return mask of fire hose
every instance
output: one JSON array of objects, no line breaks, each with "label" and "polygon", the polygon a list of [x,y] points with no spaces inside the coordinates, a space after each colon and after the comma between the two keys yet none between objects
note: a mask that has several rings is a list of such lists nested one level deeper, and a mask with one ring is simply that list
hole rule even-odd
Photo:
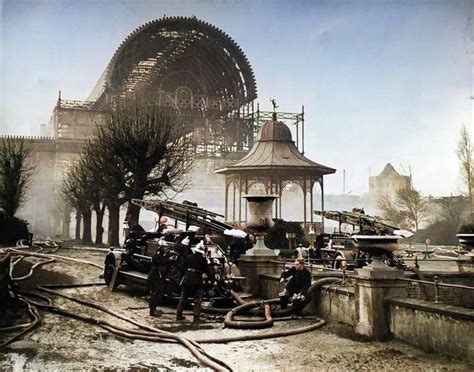
[{"label": "fire hose", "polygon": [[[246,303],[236,292],[230,290],[230,293],[240,305],[232,309],[228,312],[224,321],[224,326],[229,328],[246,329],[258,329],[273,327],[273,321],[271,311],[270,304],[275,304],[280,302],[279,298],[263,301]],[[234,315],[236,315],[240,312],[245,312],[250,309],[257,307],[261,307],[263,304],[265,319],[263,320],[238,320],[234,319]],[[308,299],[311,300],[315,293],[319,291],[323,285],[330,284],[339,281],[341,281],[340,278],[328,277],[329,278],[324,278],[317,281],[308,289]],[[294,310],[290,308],[290,311]]]},{"label": "fire hose", "polygon": [[[209,355],[195,342],[178,335],[145,325],[111,311],[100,305],[66,295],[60,293],[44,287],[38,286],[37,289],[41,291],[58,295],[80,303],[89,306],[108,312],[110,314],[150,331],[145,333],[126,329],[112,324],[106,321],[86,316],[73,313],[55,306],[51,305],[49,299],[47,304],[32,301],[22,297],[18,299],[28,306],[28,312],[33,316],[33,322],[13,327],[16,329],[25,328],[23,331],[12,337],[0,345],[0,349],[6,346],[18,338],[38,325],[41,319],[35,305],[39,307],[61,315],[67,316],[100,326],[106,329],[124,337],[139,338],[143,337],[155,341],[168,342],[172,341],[181,343],[185,347],[205,366],[217,371],[226,371],[232,369],[224,363]],[[52,258],[34,265],[36,267],[42,264],[53,262],[55,258],[75,262],[89,264],[102,269],[102,266],[88,261],[74,259],[61,256],[24,252],[13,249],[9,250],[22,256],[31,256],[35,257]],[[33,273],[33,268],[30,273],[20,278],[22,280],[30,277]],[[36,294],[23,291],[24,294],[40,297]],[[11,331],[12,327],[8,327],[0,330]]]},{"label": "fire hose", "polygon": [[240,305],[231,310],[226,316],[224,322],[224,326],[229,328],[248,329],[256,329],[267,328],[273,326],[273,320],[271,316],[271,310],[269,304],[264,304],[265,320],[261,321],[237,321],[233,319],[233,316],[239,312],[258,306],[262,303],[256,302],[251,302],[249,303]]},{"label": "fire hose", "polygon": [[32,322],[27,323],[16,326],[1,328],[0,331],[8,331],[25,328],[23,330],[14,336],[8,339],[1,344],[0,345],[0,349],[6,346],[33,329],[40,324],[41,320],[40,316],[35,306],[31,305],[28,300],[20,296],[19,295],[18,300],[26,304],[28,313],[32,317]]},{"label": "fire hose", "polygon": [[[107,309],[101,305],[66,295],[43,286],[38,288],[38,290],[63,297],[71,300],[106,312],[114,316],[146,330],[144,331],[134,330],[114,325],[106,321],[73,313],[52,305],[49,298],[35,293],[28,293],[28,295],[40,298],[47,303],[40,303],[25,299],[28,303],[28,308],[34,309],[38,319],[32,327],[24,330],[21,334],[15,336],[17,338],[39,324],[39,315],[34,305],[59,314],[75,318],[101,327],[120,336],[129,338],[160,342],[179,342],[184,346],[204,365],[215,370],[230,370],[229,366],[209,355],[200,347],[199,343],[223,343],[239,341],[245,341],[281,337],[312,331],[324,325],[326,321],[319,319],[315,324],[288,331],[283,331],[264,334],[254,334],[241,336],[195,340],[185,338],[163,330],[143,324]],[[235,314],[245,310],[254,315],[261,314],[261,310],[254,307],[264,305],[265,318],[254,319],[250,328],[257,329],[269,326],[276,320],[286,320],[295,319],[295,317],[283,317],[272,319],[269,305],[279,303],[279,299],[275,299],[250,303],[245,303],[235,292],[231,294],[240,305],[230,310],[233,314],[226,317],[226,326],[243,322]],[[40,254],[35,254],[12,250],[13,252],[23,255],[42,257],[53,257],[79,263],[85,263],[102,268],[100,265],[87,261],[52,255]],[[314,290],[319,290],[322,284],[326,284],[331,280],[341,280],[338,278],[326,278],[316,282],[308,291],[312,296]],[[279,313],[280,316],[291,313],[292,308],[286,310],[285,314]],[[70,287],[70,285],[53,285],[57,287]],[[14,340],[10,340],[0,346],[1,348]],[[30,326],[30,324],[24,324],[21,328]],[[84,283],[84,285],[92,285],[95,283]],[[247,319],[244,323],[250,323]],[[229,313],[228,309],[224,310]]]}]

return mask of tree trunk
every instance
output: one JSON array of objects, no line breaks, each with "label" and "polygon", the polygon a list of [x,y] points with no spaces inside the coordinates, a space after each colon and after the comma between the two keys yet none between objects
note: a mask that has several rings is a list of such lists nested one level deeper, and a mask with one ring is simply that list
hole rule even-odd
[{"label": "tree trunk", "polygon": [[472,186],[472,181],[468,183],[469,193],[469,198],[470,210],[470,214],[469,218],[472,224],[473,221],[474,223],[473,207],[473,203]]},{"label": "tree trunk", "polygon": [[139,223],[139,216],[141,207],[137,205],[131,204],[129,201],[127,209],[127,215],[126,213],[128,223],[130,227],[130,229],[135,225]]},{"label": "tree trunk", "polygon": [[103,234],[104,230],[102,224],[103,224],[103,220],[105,209],[105,204],[104,202],[100,208],[98,205],[96,209],[95,207],[96,217],[96,235],[95,244],[99,245],[103,244]]},{"label": "tree trunk", "polygon": [[[129,200],[127,208],[127,215],[126,213],[128,223],[131,229],[135,225],[139,223],[139,218],[141,207],[133,204]],[[131,196],[131,199],[137,199],[142,200],[145,192],[146,187],[143,185],[146,185],[146,176],[142,175],[139,179],[138,184],[135,189]]]},{"label": "tree trunk", "polygon": [[80,231],[81,233],[81,220],[82,216],[78,209],[76,209],[76,218],[75,235],[75,240],[80,240],[81,238]]},{"label": "tree trunk", "polygon": [[92,243],[91,222],[92,213],[90,209],[88,209],[82,213],[83,217],[83,230],[82,243],[85,244],[90,244]]},{"label": "tree trunk", "polygon": [[61,238],[64,240],[69,240],[70,238],[70,218],[71,210],[69,207],[65,207],[65,209],[62,218],[62,223],[61,228],[62,226],[61,233],[62,231]]},{"label": "tree trunk", "polygon": [[119,217],[120,211],[120,206],[115,203],[110,202],[107,207],[109,212],[108,231],[108,246],[119,246],[119,233],[120,215]]}]

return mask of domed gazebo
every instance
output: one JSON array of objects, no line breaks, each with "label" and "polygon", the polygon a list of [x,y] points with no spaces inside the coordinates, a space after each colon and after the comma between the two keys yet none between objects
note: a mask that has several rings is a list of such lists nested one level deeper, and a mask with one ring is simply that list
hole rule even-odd
[{"label": "domed gazebo", "polygon": [[[285,185],[291,182],[299,185],[303,193],[303,211],[305,228],[307,223],[307,206],[309,197],[310,223],[313,223],[313,188],[316,182],[320,185],[321,193],[321,209],[324,210],[324,188],[323,179],[324,175],[336,173],[335,169],[313,162],[300,153],[292,139],[291,131],[285,124],[276,120],[276,114],[274,114],[273,119],[265,124],[260,130],[253,146],[247,155],[240,160],[214,172],[226,175],[225,190],[225,219],[229,222],[229,189],[233,185],[232,204],[232,220],[240,224],[243,222],[241,203],[243,194],[247,194],[252,185],[262,184],[266,194],[272,194],[280,196],[275,202],[274,213],[275,218],[282,218],[282,192]],[[236,214],[236,198],[238,192],[238,220]],[[245,221],[247,213],[247,208],[245,208]]]}]

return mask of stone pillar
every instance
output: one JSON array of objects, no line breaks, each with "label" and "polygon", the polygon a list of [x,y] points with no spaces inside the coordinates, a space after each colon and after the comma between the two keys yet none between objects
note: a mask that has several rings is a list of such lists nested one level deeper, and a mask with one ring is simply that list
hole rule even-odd
[{"label": "stone pillar", "polygon": [[253,256],[241,255],[239,261],[239,269],[241,274],[245,279],[243,284],[243,288],[245,292],[251,293],[257,296],[261,294],[260,281],[260,274],[275,274],[280,275],[283,265],[283,261],[279,259],[274,254],[270,256]]},{"label": "stone pillar", "polygon": [[367,267],[369,268],[356,269],[356,286],[355,291],[357,300],[356,303],[356,311],[358,318],[355,329],[357,334],[378,339],[386,337],[389,333],[389,329],[390,315],[385,300],[391,297],[405,297],[407,283],[396,279],[404,276],[404,271],[389,268],[383,269]]}]

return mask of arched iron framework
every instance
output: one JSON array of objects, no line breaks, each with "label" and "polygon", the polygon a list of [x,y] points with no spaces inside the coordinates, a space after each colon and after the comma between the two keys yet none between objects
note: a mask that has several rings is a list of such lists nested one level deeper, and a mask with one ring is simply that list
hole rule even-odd
[{"label": "arched iron framework", "polygon": [[255,130],[253,121],[246,119],[253,114],[253,102],[257,95],[256,83],[252,67],[242,50],[232,38],[217,27],[193,17],[165,17],[144,24],[129,35],[117,49],[88,99],[97,107],[117,97],[124,97],[135,94],[145,95],[161,105],[175,107],[193,130],[196,141],[196,153],[205,156],[220,156],[229,152],[247,152],[252,145]]}]

